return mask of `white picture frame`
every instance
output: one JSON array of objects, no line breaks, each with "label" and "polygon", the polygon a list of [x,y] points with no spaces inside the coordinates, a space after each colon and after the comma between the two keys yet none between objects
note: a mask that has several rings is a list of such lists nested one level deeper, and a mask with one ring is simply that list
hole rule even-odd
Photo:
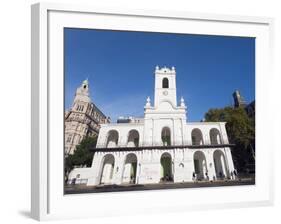
[{"label": "white picture frame", "polygon": [[[271,69],[273,42],[272,38],[273,26],[273,19],[269,18],[207,14],[186,12],[153,11],[143,10],[105,9],[87,6],[41,3],[32,5],[32,140],[32,158],[31,211],[32,217],[38,220],[43,220],[67,218],[93,217],[162,212],[179,212],[194,209],[203,209],[241,207],[269,205],[273,203],[273,144],[270,140],[270,133],[265,132],[272,120],[271,116],[267,116],[270,112],[268,105],[268,98],[270,91],[272,73]],[[256,173],[256,186],[238,186],[228,187],[145,191],[73,195],[63,195],[63,124],[63,62],[63,27],[92,28],[144,31],[151,31],[218,35],[251,36],[256,38],[256,109],[256,144],[257,148]],[[130,206],[133,202],[135,207]]]}]

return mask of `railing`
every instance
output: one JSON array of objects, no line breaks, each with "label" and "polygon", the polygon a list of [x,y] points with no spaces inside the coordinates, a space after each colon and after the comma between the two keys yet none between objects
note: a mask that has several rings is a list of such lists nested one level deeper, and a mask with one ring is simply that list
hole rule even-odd
[{"label": "railing", "polygon": [[89,179],[81,179],[71,178],[73,179],[69,179],[67,182],[68,185],[76,185],[87,184],[88,180]]},{"label": "railing", "polygon": [[[230,143],[222,143],[214,144],[208,141],[204,142],[204,144],[193,143],[190,141],[183,143],[180,141],[174,142],[176,141],[172,142],[171,146],[186,146],[202,148],[212,146],[229,145],[233,145]],[[155,147],[164,146],[162,141],[154,142],[152,145],[151,142],[143,142],[139,143],[139,147],[147,147],[147,146],[151,147]],[[107,138],[103,138],[105,139],[99,139],[99,144],[95,147],[100,148],[106,148],[107,142]],[[123,140],[121,141],[119,140],[116,147],[121,148],[127,147],[128,144],[129,143]]]},{"label": "railing", "polygon": [[105,148],[93,148],[89,149],[92,151],[99,152],[99,151],[101,152],[124,151],[134,151],[151,150],[155,149],[159,150],[176,149],[185,148],[194,149],[217,148],[232,147],[236,145],[232,144],[220,144],[214,145],[208,144],[210,145],[179,145],[165,146],[161,145],[157,146],[148,146],[130,147],[123,147]]}]

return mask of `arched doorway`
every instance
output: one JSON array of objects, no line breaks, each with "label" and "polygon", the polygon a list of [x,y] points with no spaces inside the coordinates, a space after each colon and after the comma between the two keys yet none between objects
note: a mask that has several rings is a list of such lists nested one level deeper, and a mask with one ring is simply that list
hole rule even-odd
[{"label": "arched doorway", "polygon": [[101,168],[100,184],[111,184],[111,183],[113,176],[114,166],[115,160],[113,155],[112,154],[108,154],[104,156],[101,167],[102,169]]},{"label": "arched doorway", "polygon": [[127,147],[138,147],[139,145],[139,132],[136,130],[131,130],[128,135],[128,138]]},{"label": "arched doorway", "polygon": [[221,143],[221,136],[219,130],[215,128],[212,128],[210,131],[210,141],[212,145],[222,144]]},{"label": "arched doorway", "polygon": [[134,184],[136,183],[137,169],[137,156],[133,153],[131,153],[126,156],[123,172],[122,179],[122,183],[129,183]]},{"label": "arched doorway", "polygon": [[200,151],[196,151],[194,154],[193,158],[194,162],[194,171],[196,175],[196,179],[199,180],[203,180],[207,178],[208,178],[208,173],[206,159],[204,153]]},{"label": "arched doorway", "polygon": [[226,164],[226,161],[224,153],[220,150],[216,150],[213,155],[215,168],[216,174],[216,178],[219,179],[224,179],[228,177],[229,176],[228,171]]},{"label": "arched doorway", "polygon": [[165,127],[162,129],[161,136],[163,146],[170,146],[171,144],[171,133],[169,128],[167,127]]},{"label": "arched doorway", "polygon": [[107,141],[106,147],[110,148],[117,147],[118,143],[119,134],[118,133],[116,130],[112,130],[108,132]]},{"label": "arched doorway", "polygon": [[202,145],[204,144],[203,139],[202,133],[201,130],[200,131],[197,127],[196,129],[193,129],[191,134],[192,136],[191,135],[192,139],[192,145]]},{"label": "arched doorway", "polygon": [[172,163],[172,159],[170,154],[166,152],[167,153],[162,154],[160,161],[161,165],[160,177],[160,181],[167,182],[173,182],[173,176]]}]

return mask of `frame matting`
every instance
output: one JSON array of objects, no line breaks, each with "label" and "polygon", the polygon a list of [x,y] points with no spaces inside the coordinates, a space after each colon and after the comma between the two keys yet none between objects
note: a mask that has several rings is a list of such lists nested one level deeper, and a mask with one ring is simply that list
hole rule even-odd
[{"label": "frame matting", "polygon": [[[268,99],[271,93],[272,69],[272,38],[273,20],[268,18],[207,14],[184,12],[112,9],[103,9],[87,6],[83,6],[40,3],[32,6],[32,188],[31,209],[32,217],[39,220],[66,218],[92,217],[161,212],[178,212],[190,209],[203,209],[268,205],[273,204],[273,147],[270,134],[263,130],[269,130],[272,121]],[[63,31],[65,27],[79,28],[121,30],[217,35],[255,37],[256,41],[256,149],[256,184],[252,186],[238,186],[186,189],[161,190],[70,195],[64,195],[63,188],[63,118],[64,104],[63,94],[64,89],[63,54]]]}]

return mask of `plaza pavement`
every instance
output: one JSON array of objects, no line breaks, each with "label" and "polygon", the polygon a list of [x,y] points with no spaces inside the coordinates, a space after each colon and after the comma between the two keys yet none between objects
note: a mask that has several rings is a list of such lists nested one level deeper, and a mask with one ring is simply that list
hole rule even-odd
[{"label": "plaza pavement", "polygon": [[139,184],[133,184],[111,185],[88,186],[84,185],[65,185],[65,194],[69,194],[92,193],[113,192],[130,191],[134,191],[153,190],[172,189],[189,188],[212,187],[232,186],[251,185],[255,185],[255,178],[244,178],[237,180],[228,180],[206,181],[201,181],[177,183],[169,182],[154,184],[147,184],[143,185]]}]

